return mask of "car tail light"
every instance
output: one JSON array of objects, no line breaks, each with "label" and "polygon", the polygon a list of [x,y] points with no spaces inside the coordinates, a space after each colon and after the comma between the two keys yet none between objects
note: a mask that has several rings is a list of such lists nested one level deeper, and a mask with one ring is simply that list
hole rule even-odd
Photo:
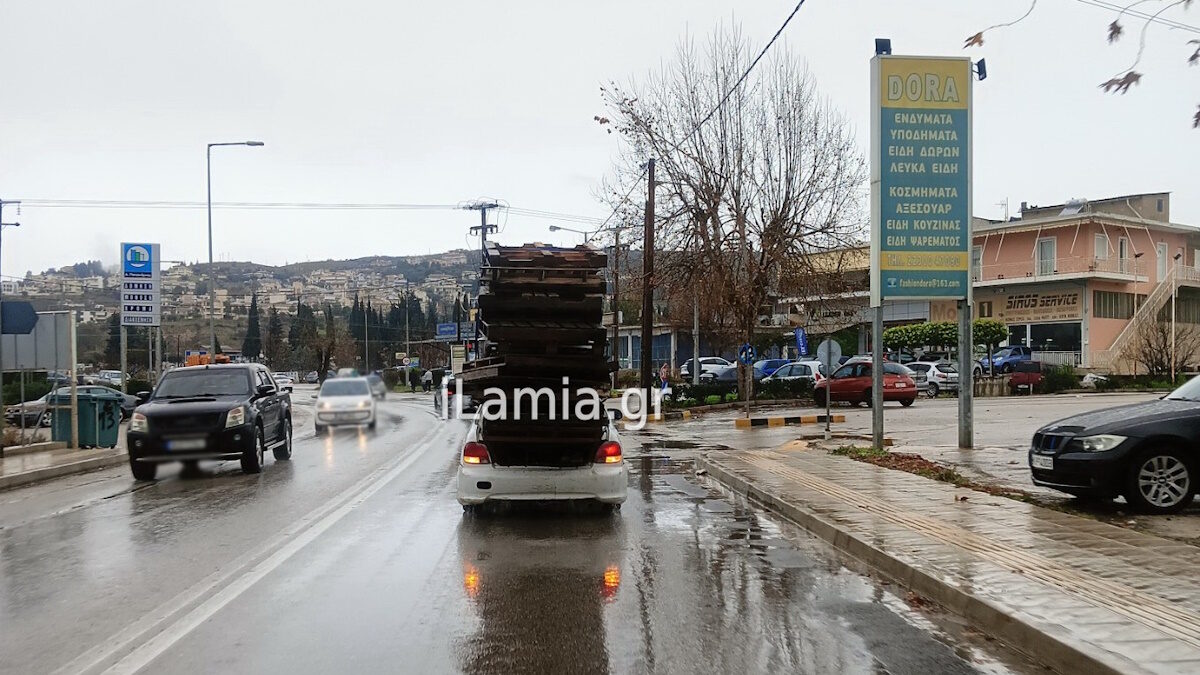
[{"label": "car tail light", "polygon": [[490,463],[490,457],[486,445],[478,442],[469,442],[464,446],[462,456],[464,464],[486,464]]},{"label": "car tail light", "polygon": [[618,463],[622,462],[622,450],[620,444],[614,441],[609,441],[600,445],[596,453],[594,462],[603,464]]}]

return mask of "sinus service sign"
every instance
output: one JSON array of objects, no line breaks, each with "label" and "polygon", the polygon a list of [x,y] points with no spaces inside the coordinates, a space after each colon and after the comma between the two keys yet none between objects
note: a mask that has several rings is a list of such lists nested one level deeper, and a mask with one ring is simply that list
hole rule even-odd
[{"label": "sinus service sign", "polygon": [[871,164],[872,175],[871,302],[877,307],[887,300],[970,299],[971,207],[972,65],[970,59],[880,55],[872,58],[872,131]]},{"label": "sinus service sign", "polygon": [[161,326],[161,268],[160,245],[149,243],[121,243],[121,267],[120,310],[121,326]]}]

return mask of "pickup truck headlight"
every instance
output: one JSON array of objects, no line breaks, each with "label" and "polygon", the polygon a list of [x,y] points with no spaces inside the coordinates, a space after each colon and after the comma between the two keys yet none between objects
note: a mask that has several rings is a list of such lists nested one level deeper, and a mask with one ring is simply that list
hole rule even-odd
[{"label": "pickup truck headlight", "polygon": [[144,414],[135,412],[130,419],[128,431],[135,432],[147,432],[148,428],[148,421]]},{"label": "pickup truck headlight", "polygon": [[363,409],[368,408],[372,405],[370,400],[362,400],[358,403],[358,407]]},{"label": "pickup truck headlight", "polygon": [[1110,450],[1116,447],[1126,440],[1126,437],[1117,435],[1103,434],[1077,438],[1075,440],[1084,452],[1101,452]]},{"label": "pickup truck headlight", "polygon": [[245,406],[240,406],[229,411],[227,415],[227,421],[225,427],[230,428],[241,426],[245,423]]}]

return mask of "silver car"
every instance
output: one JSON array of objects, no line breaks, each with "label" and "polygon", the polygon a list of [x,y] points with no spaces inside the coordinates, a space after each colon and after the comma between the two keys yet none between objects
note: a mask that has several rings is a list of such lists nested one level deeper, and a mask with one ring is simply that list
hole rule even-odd
[{"label": "silver car", "polygon": [[916,380],[918,388],[924,389],[928,397],[935,398],[942,392],[948,392],[957,393],[959,386],[959,375],[955,365],[947,361],[939,361],[935,362],[915,362],[907,364],[908,368],[914,371],[917,375]]}]

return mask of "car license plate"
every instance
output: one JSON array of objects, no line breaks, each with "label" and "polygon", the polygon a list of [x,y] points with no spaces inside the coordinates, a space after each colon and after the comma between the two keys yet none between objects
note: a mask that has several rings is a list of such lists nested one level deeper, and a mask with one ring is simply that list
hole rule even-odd
[{"label": "car license plate", "polygon": [[183,450],[197,450],[206,448],[206,440],[202,438],[194,439],[180,439],[167,441],[166,445],[167,449],[172,451]]},{"label": "car license plate", "polygon": [[1054,460],[1053,456],[1049,456],[1034,454],[1031,457],[1031,464],[1033,468],[1048,470],[1053,470],[1053,464]]},{"label": "car license plate", "polygon": [[907,384],[903,382],[899,382],[894,385],[896,389],[897,388],[904,388],[908,385]]}]

